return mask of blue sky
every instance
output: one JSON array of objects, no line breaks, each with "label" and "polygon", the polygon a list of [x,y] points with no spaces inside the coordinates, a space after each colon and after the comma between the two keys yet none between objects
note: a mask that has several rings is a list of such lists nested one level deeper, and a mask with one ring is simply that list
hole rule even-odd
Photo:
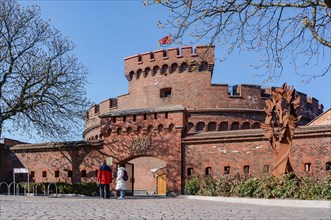
[{"label": "blue sky", "polygon": [[[107,0],[99,1],[77,1],[73,0],[69,1],[60,0],[52,1],[41,1],[20,0],[19,3],[24,6],[32,4],[40,5],[43,19],[50,19],[50,23],[73,41],[76,46],[74,53],[83,64],[89,68],[89,73],[87,91],[87,97],[95,103],[124,94],[128,93],[128,83],[124,75],[124,58],[135,54],[162,49],[157,44],[157,40],[172,32],[167,29],[159,29],[157,26],[157,21],[167,19],[168,15],[168,10],[160,6],[156,6],[144,7],[140,0],[122,1]],[[256,64],[260,56],[256,53],[253,52],[249,53],[235,53],[225,62],[215,62],[215,66],[212,83],[226,83],[230,85],[239,84],[258,84],[264,87],[271,86],[281,86],[284,81],[293,86],[299,91],[305,93],[319,100],[324,106],[325,111],[330,108],[331,92],[330,86],[331,82],[330,73],[326,76],[312,81],[308,84],[301,82],[303,79],[293,74],[290,66],[286,66],[282,78],[277,82],[263,84],[263,78],[253,76],[257,71],[249,66],[251,64]],[[13,138],[26,141],[35,142],[37,140],[32,140],[19,134],[12,134],[4,133],[3,137]],[[216,46],[216,57],[220,57],[221,49]],[[170,48],[179,46],[174,44],[169,46]],[[73,138],[76,139],[81,139],[81,135]],[[199,43],[202,44],[209,42],[206,40]]]}]

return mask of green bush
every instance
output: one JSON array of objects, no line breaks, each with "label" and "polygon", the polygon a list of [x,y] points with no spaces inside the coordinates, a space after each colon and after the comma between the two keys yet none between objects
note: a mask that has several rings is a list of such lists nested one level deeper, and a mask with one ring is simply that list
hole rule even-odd
[{"label": "green bush", "polygon": [[281,178],[277,178],[270,176],[259,178],[251,178],[247,179],[239,175],[229,176],[221,176],[216,178],[206,177],[195,177],[186,181],[185,186],[185,193],[189,195],[218,196],[235,197],[240,196],[240,197],[263,198],[280,198],[282,199],[287,198],[294,199],[317,200],[331,200],[331,176],[322,179],[314,177],[308,176],[300,178],[296,177],[293,173],[283,175]]},{"label": "green bush", "polygon": [[229,175],[225,175],[227,176],[222,176],[218,178],[217,177],[215,181],[216,183],[216,195],[219,196],[223,196],[227,197],[232,196],[239,196],[239,187],[244,180],[240,175],[233,175],[235,176]]},{"label": "green bush", "polygon": [[[95,196],[99,194],[99,189],[96,183],[95,182],[81,183],[73,183],[73,184],[61,182],[56,183],[55,182],[56,186],[52,183],[50,186],[48,182],[37,183],[31,182],[33,183],[29,183],[29,191],[30,193],[35,192],[35,191],[37,185],[37,190],[38,194],[43,193],[47,194],[48,190],[48,185],[49,187],[49,193],[51,194],[55,194],[56,192],[56,188],[57,186],[57,193],[60,194],[79,194],[91,196]],[[27,187],[27,183],[26,182],[23,182],[19,183],[20,187],[23,188],[24,186]]]},{"label": "green bush", "polygon": [[190,179],[188,179],[186,180],[185,185],[185,194],[190,195],[198,195],[199,189],[200,189],[199,180],[200,182],[199,178],[195,177],[194,177]]}]

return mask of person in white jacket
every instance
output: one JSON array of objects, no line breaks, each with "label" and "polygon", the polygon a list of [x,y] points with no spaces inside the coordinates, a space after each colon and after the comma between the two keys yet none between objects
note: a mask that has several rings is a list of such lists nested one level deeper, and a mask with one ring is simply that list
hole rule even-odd
[{"label": "person in white jacket", "polygon": [[116,182],[116,190],[119,190],[120,192],[120,197],[117,199],[123,199],[125,198],[126,184],[123,178],[124,174],[124,172],[125,168],[123,164],[121,164],[119,168],[118,167]]}]

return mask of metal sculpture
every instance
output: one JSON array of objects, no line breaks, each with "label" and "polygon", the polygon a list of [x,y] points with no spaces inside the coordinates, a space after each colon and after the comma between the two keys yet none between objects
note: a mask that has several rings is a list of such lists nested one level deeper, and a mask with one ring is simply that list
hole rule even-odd
[{"label": "metal sculpture", "polygon": [[285,82],[282,87],[274,89],[271,93],[271,99],[265,100],[266,106],[265,110],[266,114],[265,124],[261,126],[265,131],[265,135],[269,140],[271,146],[275,153],[275,158],[274,165],[272,170],[272,174],[276,177],[280,177],[282,174],[287,173],[292,171],[289,159],[289,155],[292,144],[294,133],[295,128],[301,116],[298,116],[297,112],[300,105],[300,98],[293,87],[294,86],[288,87]]}]

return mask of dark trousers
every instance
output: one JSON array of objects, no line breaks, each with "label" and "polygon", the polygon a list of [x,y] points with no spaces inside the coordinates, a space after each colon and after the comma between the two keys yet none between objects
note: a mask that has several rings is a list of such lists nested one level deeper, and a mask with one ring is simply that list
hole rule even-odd
[{"label": "dark trousers", "polygon": [[[110,185],[108,184],[100,184],[100,197],[103,198],[109,198],[110,196]],[[105,194],[105,190],[106,192],[106,197]]]}]

